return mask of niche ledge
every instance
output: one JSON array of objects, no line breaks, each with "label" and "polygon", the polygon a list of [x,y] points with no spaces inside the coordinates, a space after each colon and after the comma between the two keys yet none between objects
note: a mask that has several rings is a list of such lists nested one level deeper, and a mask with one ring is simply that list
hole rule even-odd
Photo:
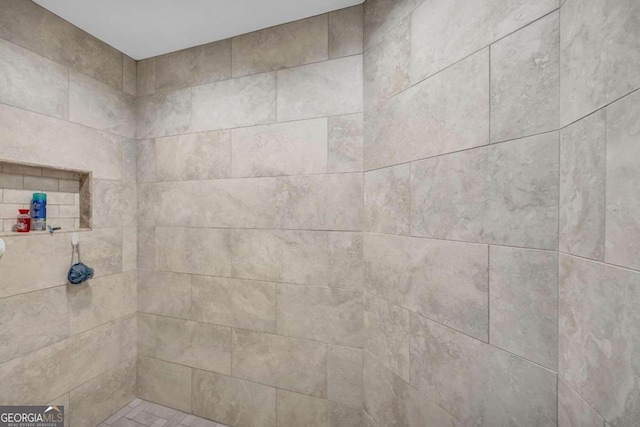
[{"label": "niche ledge", "polygon": [[52,167],[47,165],[37,165],[11,162],[0,159],[0,236],[14,236],[47,235],[49,231],[32,231],[28,233],[20,233],[16,232],[18,209],[29,209],[33,193],[40,192],[47,194],[47,225],[54,227],[62,227],[56,233],[83,231],[91,231],[92,172]]}]

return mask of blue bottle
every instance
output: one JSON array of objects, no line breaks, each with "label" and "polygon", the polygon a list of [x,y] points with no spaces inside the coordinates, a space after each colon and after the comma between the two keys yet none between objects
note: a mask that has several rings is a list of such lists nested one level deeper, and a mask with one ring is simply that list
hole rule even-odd
[{"label": "blue bottle", "polygon": [[32,218],[31,225],[31,231],[46,231],[46,213],[47,195],[43,193],[34,193],[32,199],[32,203],[31,214]]}]

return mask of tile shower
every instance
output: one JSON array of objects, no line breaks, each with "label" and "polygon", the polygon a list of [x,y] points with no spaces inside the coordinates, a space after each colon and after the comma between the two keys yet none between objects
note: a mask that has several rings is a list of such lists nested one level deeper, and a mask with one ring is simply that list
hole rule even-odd
[{"label": "tile shower", "polygon": [[[41,165],[41,169],[0,171],[0,213],[30,186],[34,173],[75,194],[64,176],[46,177],[48,168],[92,171],[92,229],[80,232],[84,261],[96,269],[96,277],[83,287],[66,286],[70,234],[15,236],[6,220],[0,230],[8,250],[0,260],[0,405],[64,405],[68,427],[163,425],[293,426],[502,426],[623,427],[640,425],[640,114],[640,3],[634,0],[502,0],[498,1],[370,0],[361,5],[137,62],[28,0],[0,0],[0,164]],[[75,197],[65,209],[75,215]]]}]

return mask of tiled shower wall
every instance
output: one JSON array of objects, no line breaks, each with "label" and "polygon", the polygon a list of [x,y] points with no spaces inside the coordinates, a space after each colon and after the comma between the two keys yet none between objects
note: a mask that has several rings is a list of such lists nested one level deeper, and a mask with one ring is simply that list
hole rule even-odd
[{"label": "tiled shower wall", "polygon": [[[132,101],[135,94],[135,62],[28,0],[1,0],[0,7],[0,159],[13,163],[23,163],[53,168],[92,171],[94,196],[93,230],[80,233],[83,261],[95,269],[96,275],[90,286],[66,287],[66,275],[71,259],[70,234],[4,236],[7,250],[0,263],[0,405],[63,403],[70,426],[83,427],[96,425],[135,396],[136,324],[135,160],[135,151]],[[38,169],[7,170],[3,165],[3,180],[12,177],[12,184],[3,183],[4,200],[20,200],[21,192],[36,186],[50,194],[51,208],[55,201],[74,204],[75,194],[53,192],[70,189],[61,177],[32,177],[45,171]],[[113,115],[102,107],[110,102],[117,102],[117,115]]]},{"label": "tiled shower wall", "polygon": [[367,426],[505,426],[636,426],[640,417],[640,313],[640,265],[638,237],[640,233],[640,127],[640,3],[632,0],[564,0],[479,2],[414,0],[369,0],[365,5],[364,265],[365,269],[364,400]]},{"label": "tiled shower wall", "polygon": [[138,299],[138,397],[234,426],[361,425],[363,320],[362,213],[363,198],[362,143],[363,96],[362,7],[358,6],[222,41],[141,61],[138,65],[139,114],[138,119],[138,258],[139,276]]}]

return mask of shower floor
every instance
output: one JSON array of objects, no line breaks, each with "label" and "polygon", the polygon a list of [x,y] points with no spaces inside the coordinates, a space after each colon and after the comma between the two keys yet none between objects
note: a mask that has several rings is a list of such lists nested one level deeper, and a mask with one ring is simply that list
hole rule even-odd
[{"label": "shower floor", "polygon": [[135,399],[126,406],[122,408],[97,427],[227,427],[225,425],[201,418],[150,402],[139,399]]}]

